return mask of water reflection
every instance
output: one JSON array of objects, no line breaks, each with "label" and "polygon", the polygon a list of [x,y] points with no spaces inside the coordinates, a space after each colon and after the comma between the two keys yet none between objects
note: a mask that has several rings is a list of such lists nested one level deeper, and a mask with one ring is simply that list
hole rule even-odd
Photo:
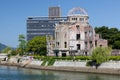
[{"label": "water reflection", "polygon": [[48,71],[39,70],[27,69],[14,67],[0,66],[0,80],[120,80],[120,76],[110,75],[95,74],[87,73],[89,74],[85,73],[82,73],[68,72]]},{"label": "water reflection", "polygon": [[86,80],[104,80],[104,79],[97,75],[94,76],[90,75],[86,77]]}]

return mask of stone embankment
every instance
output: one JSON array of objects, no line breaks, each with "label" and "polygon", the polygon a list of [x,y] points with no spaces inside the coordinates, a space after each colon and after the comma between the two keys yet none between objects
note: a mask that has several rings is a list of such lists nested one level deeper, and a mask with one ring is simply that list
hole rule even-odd
[{"label": "stone embankment", "polygon": [[120,69],[111,69],[101,68],[95,69],[97,68],[87,67],[64,67],[60,66],[62,67],[48,66],[43,66],[45,67],[41,66],[37,66],[31,65],[30,66],[26,66],[26,68],[38,69],[43,70],[48,70],[59,71],[63,71],[76,72],[90,73],[106,74],[113,74],[120,75]]},{"label": "stone embankment", "polygon": [[17,60],[12,60],[8,62],[3,62],[0,64],[11,66],[15,66],[27,68],[37,69],[46,70],[50,70],[65,71],[80,72],[91,73],[95,73],[110,74],[116,74],[120,75],[120,61],[111,61],[101,64],[98,68],[97,70],[94,66],[92,67],[87,67],[86,64],[87,61],[56,61],[53,66],[41,66],[41,65],[43,61],[37,60],[27,60],[17,63]]}]

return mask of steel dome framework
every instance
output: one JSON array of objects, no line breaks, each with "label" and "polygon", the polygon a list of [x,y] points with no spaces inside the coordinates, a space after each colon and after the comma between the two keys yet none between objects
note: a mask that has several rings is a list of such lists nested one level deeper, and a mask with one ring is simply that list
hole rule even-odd
[{"label": "steel dome framework", "polygon": [[78,7],[74,8],[73,8],[68,12],[68,16],[76,15],[87,16],[88,16],[87,12],[82,8]]}]

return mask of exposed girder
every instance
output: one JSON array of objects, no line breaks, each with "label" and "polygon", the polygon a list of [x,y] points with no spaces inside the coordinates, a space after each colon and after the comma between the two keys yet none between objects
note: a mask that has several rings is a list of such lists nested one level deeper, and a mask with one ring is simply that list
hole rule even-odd
[{"label": "exposed girder", "polygon": [[87,12],[82,8],[78,7],[74,8],[73,8],[68,12],[68,16],[76,15],[87,16],[88,16]]}]

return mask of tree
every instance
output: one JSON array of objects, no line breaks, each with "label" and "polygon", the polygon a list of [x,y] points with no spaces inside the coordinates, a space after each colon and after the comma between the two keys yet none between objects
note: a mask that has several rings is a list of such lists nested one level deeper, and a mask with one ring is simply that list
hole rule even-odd
[{"label": "tree", "polygon": [[114,47],[117,49],[120,49],[120,41],[115,41],[114,43]]},{"label": "tree", "polygon": [[18,39],[19,43],[19,51],[20,55],[23,55],[25,51],[26,47],[26,42],[25,37],[22,33],[20,36],[19,34],[19,41]]},{"label": "tree", "polygon": [[[120,31],[117,28],[109,28],[105,26],[102,26],[102,27],[95,27],[95,31],[96,33],[100,34],[103,39],[107,39],[108,40],[108,44],[109,46],[112,46],[113,49],[120,49],[120,45],[119,44],[115,44],[118,43],[119,40],[120,40]],[[117,42],[116,42],[117,41]]]},{"label": "tree", "polygon": [[6,48],[2,50],[2,53],[8,53],[13,49],[10,47],[6,47]]},{"label": "tree", "polygon": [[32,40],[28,41],[27,46],[27,50],[26,48],[27,52],[30,52],[41,55],[46,55],[46,36],[41,36],[39,37],[38,35],[36,38],[35,36]]},{"label": "tree", "polygon": [[17,50],[12,50],[11,53],[12,56],[16,56],[18,54]]},{"label": "tree", "polygon": [[93,50],[91,58],[93,62],[97,63],[96,64],[96,68],[98,64],[99,66],[100,64],[109,60],[110,52],[111,52],[111,48],[109,47],[97,47]]}]

